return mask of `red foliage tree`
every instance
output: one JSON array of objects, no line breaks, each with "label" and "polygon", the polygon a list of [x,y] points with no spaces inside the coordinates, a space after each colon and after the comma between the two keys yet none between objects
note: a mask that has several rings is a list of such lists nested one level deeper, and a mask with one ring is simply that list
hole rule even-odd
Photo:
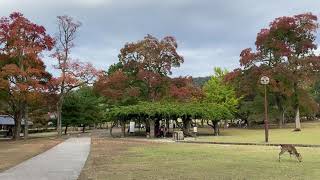
[{"label": "red foliage tree", "polygon": [[[256,52],[254,52],[249,48],[243,50],[240,55],[240,64],[246,73],[241,73],[244,74],[256,73],[253,76],[258,77],[262,75],[267,75],[271,78],[270,85],[271,92],[278,94],[277,97],[289,97],[293,94],[294,107],[296,114],[296,129],[300,130],[300,125],[299,110],[300,102],[299,91],[303,91],[304,87],[314,82],[315,76],[319,70],[320,64],[320,58],[314,55],[314,51],[316,47],[315,41],[316,37],[316,31],[318,27],[317,18],[316,16],[310,13],[306,13],[288,17],[280,17],[271,22],[268,28],[263,29],[259,32],[255,43],[256,47]],[[246,81],[253,81],[250,78]]]},{"label": "red foliage tree", "polygon": [[149,71],[162,75],[171,74],[171,67],[179,67],[184,61],[183,57],[178,54],[177,49],[177,43],[174,37],[168,36],[160,40],[148,34],[143,40],[133,43],[128,43],[120,50],[119,59],[124,65],[128,65],[132,68],[134,66],[139,69],[143,69]]},{"label": "red foliage tree", "polygon": [[1,69],[0,76],[0,90],[5,92],[7,94],[9,106],[15,121],[14,135],[14,139],[19,139],[20,135],[21,121],[26,112],[26,107],[28,103],[28,99],[27,97],[29,93],[43,90],[46,83],[50,77],[50,74],[45,71],[45,66],[40,56],[41,53],[46,50],[51,50],[54,44],[54,40],[47,34],[45,28],[31,22],[21,14],[16,12],[7,17],[2,17],[0,20],[0,65]]},{"label": "red foliage tree", "polygon": [[204,96],[202,90],[198,87],[195,86],[193,82],[192,77],[179,77],[171,79],[170,84],[169,91],[169,95],[171,98],[181,102],[186,102],[194,100],[196,100],[203,97]]}]

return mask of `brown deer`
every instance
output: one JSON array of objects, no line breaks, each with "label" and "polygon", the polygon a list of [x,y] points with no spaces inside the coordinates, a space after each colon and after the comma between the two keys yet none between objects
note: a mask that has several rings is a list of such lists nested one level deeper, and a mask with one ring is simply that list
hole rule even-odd
[{"label": "brown deer", "polygon": [[294,146],[295,145],[285,144],[280,144],[281,150],[281,152],[279,154],[279,161],[280,163],[280,158],[283,153],[288,152],[290,155],[291,158],[291,155],[295,155],[299,162],[302,162],[302,157],[300,153],[298,153],[298,152]]}]

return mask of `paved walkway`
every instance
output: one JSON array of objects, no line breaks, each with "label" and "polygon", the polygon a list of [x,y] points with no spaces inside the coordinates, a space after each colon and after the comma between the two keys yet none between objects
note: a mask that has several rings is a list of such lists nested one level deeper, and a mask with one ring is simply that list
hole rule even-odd
[{"label": "paved walkway", "polygon": [[[26,161],[25,161],[18,165],[0,174],[0,180],[76,180],[78,177],[83,167],[90,151],[91,137],[82,137],[80,138],[71,138],[63,142],[49,150]],[[23,151],[23,149],[20,150]]]}]

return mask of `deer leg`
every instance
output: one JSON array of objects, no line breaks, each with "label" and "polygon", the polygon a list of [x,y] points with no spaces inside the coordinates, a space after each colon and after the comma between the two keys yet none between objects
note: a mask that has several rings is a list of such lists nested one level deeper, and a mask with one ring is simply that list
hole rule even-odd
[{"label": "deer leg", "polygon": [[286,151],[282,150],[281,151],[279,154],[279,163],[280,161],[281,155]]}]

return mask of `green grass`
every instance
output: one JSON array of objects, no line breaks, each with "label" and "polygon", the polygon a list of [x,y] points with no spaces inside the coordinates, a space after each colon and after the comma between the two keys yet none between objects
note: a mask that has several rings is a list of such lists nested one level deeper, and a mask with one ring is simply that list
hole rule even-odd
[{"label": "green grass", "polygon": [[294,157],[290,158],[288,154],[283,155],[282,161],[279,164],[278,159],[279,147],[247,146],[231,146],[195,144],[162,144],[158,145],[144,146],[130,148],[127,152],[113,159],[110,166],[105,170],[114,170],[113,174],[108,173],[108,177],[100,177],[99,179],[107,178],[110,179],[318,179],[320,176],[319,166],[320,168],[320,149],[312,148],[298,148],[303,157],[303,162],[299,163]]},{"label": "green grass", "polygon": [[[277,129],[269,129],[269,143],[281,143],[304,144],[320,144],[320,123],[304,123],[302,127],[302,131],[298,132],[292,132],[293,128]],[[200,136],[195,140],[200,141],[205,141],[226,142],[241,142],[260,143],[264,143],[264,129],[236,129],[232,128],[228,129],[222,129],[222,127],[220,131],[221,135],[216,137],[212,136]]]}]

